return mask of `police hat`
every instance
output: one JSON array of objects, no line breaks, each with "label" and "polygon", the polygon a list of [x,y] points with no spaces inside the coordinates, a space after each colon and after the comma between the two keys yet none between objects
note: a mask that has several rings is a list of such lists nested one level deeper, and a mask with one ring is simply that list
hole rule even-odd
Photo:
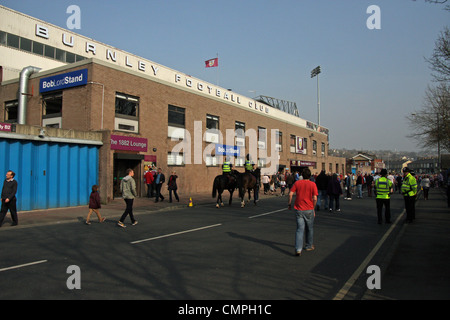
[{"label": "police hat", "polygon": [[411,169],[407,167],[405,167],[404,169],[403,167],[403,172],[411,172]]}]

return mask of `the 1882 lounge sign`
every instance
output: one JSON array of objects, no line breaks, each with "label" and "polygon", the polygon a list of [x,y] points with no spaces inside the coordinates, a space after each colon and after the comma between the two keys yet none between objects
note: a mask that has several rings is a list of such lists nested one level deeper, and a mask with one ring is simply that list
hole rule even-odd
[{"label": "the 1882 lounge sign", "polygon": [[40,93],[46,92],[64,89],[88,84],[87,83],[88,73],[88,69],[83,69],[74,71],[53,76],[48,77],[40,79]]},{"label": "the 1882 lounge sign", "polygon": [[121,150],[128,151],[143,152],[147,152],[148,140],[145,138],[132,137],[115,135],[111,135],[110,139],[111,147],[112,150]]}]

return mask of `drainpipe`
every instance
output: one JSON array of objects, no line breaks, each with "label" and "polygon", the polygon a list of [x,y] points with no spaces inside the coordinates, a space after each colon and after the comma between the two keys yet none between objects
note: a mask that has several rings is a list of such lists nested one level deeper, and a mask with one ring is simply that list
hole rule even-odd
[{"label": "drainpipe", "polygon": [[18,115],[18,124],[26,124],[27,103],[28,95],[28,81],[31,75],[40,71],[42,69],[33,66],[29,66],[25,68],[20,72],[19,90],[19,94]]}]

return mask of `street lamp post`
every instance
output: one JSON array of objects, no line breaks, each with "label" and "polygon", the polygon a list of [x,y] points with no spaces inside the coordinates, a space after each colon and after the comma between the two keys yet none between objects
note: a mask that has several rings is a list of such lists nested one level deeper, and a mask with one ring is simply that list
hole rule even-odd
[{"label": "street lamp post", "polygon": [[319,76],[318,76],[321,72],[320,66],[317,67],[311,71],[311,78],[317,76],[317,93],[318,117],[318,125],[320,125],[320,98],[319,81]]}]

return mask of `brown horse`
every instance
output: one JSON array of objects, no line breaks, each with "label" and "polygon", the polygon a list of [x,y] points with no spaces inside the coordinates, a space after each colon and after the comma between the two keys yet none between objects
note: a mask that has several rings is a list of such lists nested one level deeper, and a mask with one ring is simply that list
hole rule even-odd
[{"label": "brown horse", "polygon": [[214,199],[218,193],[217,199],[216,208],[219,208],[219,202],[222,207],[223,205],[222,198],[222,194],[224,190],[228,190],[230,194],[229,203],[230,206],[232,202],[233,191],[237,188],[237,178],[240,174],[237,170],[232,170],[233,174],[228,176],[229,175],[219,175],[214,178],[212,196]]},{"label": "brown horse", "polygon": [[248,172],[242,173],[238,176],[238,180],[239,196],[241,199],[241,207],[245,206],[244,198],[246,191],[248,191],[249,199],[250,201],[251,195],[250,191],[253,190],[254,194],[254,205],[258,200],[258,193],[260,186],[260,168],[256,168],[253,172]]}]

